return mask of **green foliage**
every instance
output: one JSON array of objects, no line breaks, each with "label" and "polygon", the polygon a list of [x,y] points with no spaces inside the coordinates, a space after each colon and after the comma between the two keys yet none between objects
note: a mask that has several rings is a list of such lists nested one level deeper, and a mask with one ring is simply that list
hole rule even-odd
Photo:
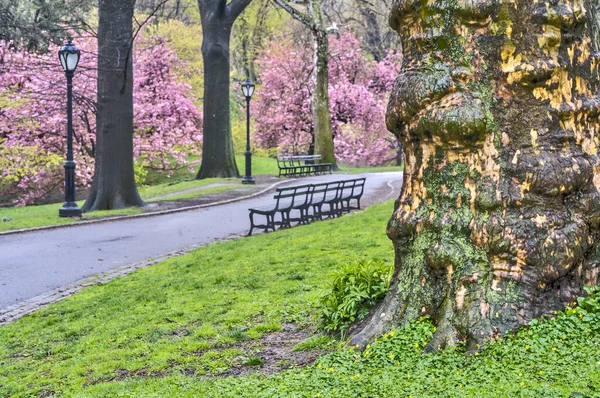
[{"label": "green foliage", "polygon": [[[168,39],[176,53],[178,58],[188,63],[186,70],[178,70],[178,74],[184,79],[185,83],[191,86],[196,106],[202,108],[202,102],[204,85],[203,70],[203,63],[201,51],[202,35],[202,27],[198,24],[189,24],[173,19],[158,22],[150,27],[151,33],[159,35]],[[189,9],[197,9],[197,6],[192,5]]]},{"label": "green foliage", "polygon": [[[0,140],[0,168],[4,173],[0,182],[0,189],[8,184],[15,183],[27,175],[34,175],[42,170],[49,174],[55,173],[62,166],[63,158],[50,152],[44,151],[39,147],[35,146],[22,146],[16,145],[6,146],[2,144],[4,140]],[[15,158],[20,159],[18,164],[11,160]]]},{"label": "green foliage", "polygon": [[491,398],[533,397],[547,398],[596,397],[600,395],[600,322],[588,315],[600,315],[600,294],[596,292],[589,297],[580,299],[578,306],[569,308],[550,319],[535,321],[514,335],[491,342],[475,353],[465,353],[462,347],[455,347],[433,354],[423,355],[421,350],[436,330],[429,319],[423,318],[387,333],[377,339],[362,352],[351,349],[342,349],[319,358],[316,363],[306,368],[289,370],[266,377],[256,374],[243,377],[215,378],[202,380],[178,375],[152,379],[131,379],[89,387],[79,396],[92,397],[106,397],[122,395],[142,396],[168,394],[184,397],[253,397],[322,397],[339,398],[372,397],[384,398],[429,397],[459,398],[466,397]]},{"label": "green foliage", "polygon": [[145,166],[141,163],[136,163],[134,166],[134,172],[135,184],[138,186],[144,185],[146,181],[146,178],[148,174],[148,169],[144,167]]},{"label": "green foliage", "polygon": [[388,290],[393,269],[390,265],[381,260],[363,261],[365,260],[343,265],[333,276],[331,291],[322,297],[320,313],[322,321],[321,326],[328,331],[338,331],[343,334],[353,321],[363,319],[368,313],[371,307],[384,297]]}]

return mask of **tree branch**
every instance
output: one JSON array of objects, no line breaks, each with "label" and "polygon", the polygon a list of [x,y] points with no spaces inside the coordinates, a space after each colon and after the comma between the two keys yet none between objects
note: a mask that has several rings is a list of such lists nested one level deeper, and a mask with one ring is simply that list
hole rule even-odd
[{"label": "tree branch", "polygon": [[217,7],[217,15],[221,16],[225,16],[227,11],[227,0],[218,0]]},{"label": "tree branch", "polygon": [[310,17],[299,11],[293,7],[285,0],[271,0],[276,4],[287,12],[295,19],[301,22],[305,25],[314,30],[315,26],[314,21]]},{"label": "tree branch", "polygon": [[245,9],[250,3],[253,0],[232,0],[227,6],[227,13],[229,17],[233,20],[237,19],[237,18]]}]

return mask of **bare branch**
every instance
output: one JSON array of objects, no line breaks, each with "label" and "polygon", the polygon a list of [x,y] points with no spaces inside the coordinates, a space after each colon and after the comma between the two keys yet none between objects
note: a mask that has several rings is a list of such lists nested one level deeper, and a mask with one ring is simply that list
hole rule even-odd
[{"label": "bare branch", "polygon": [[250,3],[253,0],[232,0],[227,6],[227,13],[231,20],[235,20],[245,9]]},{"label": "bare branch", "polygon": [[311,29],[315,29],[315,25],[313,19],[308,16],[290,5],[286,0],[271,0],[276,4],[287,12],[295,19],[301,22],[307,26]]}]

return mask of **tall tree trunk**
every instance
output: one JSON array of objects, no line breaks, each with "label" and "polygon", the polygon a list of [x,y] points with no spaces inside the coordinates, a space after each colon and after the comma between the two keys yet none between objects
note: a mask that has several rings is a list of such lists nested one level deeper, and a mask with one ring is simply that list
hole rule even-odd
[{"label": "tall tree trunk", "polygon": [[232,0],[228,5],[226,0],[198,0],[202,21],[203,35],[202,52],[204,64],[204,114],[203,137],[203,150],[201,167],[197,175],[197,179],[219,177],[240,177],[235,160],[230,117],[230,38],[233,24],[237,18],[252,0]]},{"label": "tall tree trunk", "polygon": [[387,231],[395,246],[396,262],[391,291],[368,320],[356,328],[351,344],[363,345],[387,329],[428,313],[437,325],[437,331],[425,350],[434,350],[466,339],[469,348],[567,305],[584,293],[583,286],[598,284],[600,249],[598,242],[600,222],[600,165],[597,154],[600,124],[598,28],[592,0],[541,2],[526,0],[498,1],[492,0],[424,2],[417,0],[397,0],[391,12],[390,23],[403,39],[404,67],[394,86],[387,114],[388,128],[398,136],[405,149],[405,181]]},{"label": "tall tree trunk", "polygon": [[313,115],[315,143],[314,152],[322,156],[323,163],[331,163],[334,169],[337,169],[336,160],[334,152],[334,145],[331,127],[330,105],[328,89],[329,85],[328,67],[329,61],[329,45],[326,29],[315,29],[313,32],[315,50],[314,57],[314,69],[313,73],[314,91],[311,101],[311,106]]},{"label": "tall tree trunk", "polygon": [[314,131],[314,153],[321,155],[323,163],[331,163],[333,169],[337,170],[331,126],[330,107],[328,90],[329,86],[328,66],[329,62],[329,52],[328,33],[340,34],[337,28],[330,32],[325,26],[323,14],[323,0],[308,0],[308,11],[306,15],[290,5],[287,0],[272,0],[286,11],[295,19],[301,22],[310,29],[314,40],[314,68],[312,77],[314,84],[314,92],[311,99],[311,109],[313,117]]},{"label": "tall tree trunk", "polygon": [[82,209],[84,211],[105,210],[144,205],[136,189],[134,177],[133,148],[133,90],[132,53],[133,40],[132,21],[135,0],[99,0],[98,57],[97,129],[96,140],[95,174],[89,195]]},{"label": "tall tree trunk", "polygon": [[230,37],[232,25],[227,21],[215,18],[206,22],[203,15],[203,37],[202,52],[204,64],[204,118],[202,163],[197,178],[231,177],[240,177],[235,160],[230,117]]},{"label": "tall tree trunk", "polygon": [[385,58],[386,52],[382,45],[383,44],[383,40],[379,23],[376,15],[370,3],[363,3],[361,2],[359,6],[359,11],[364,20],[365,28],[365,33],[368,51],[370,51],[374,58],[374,60],[378,62]]}]

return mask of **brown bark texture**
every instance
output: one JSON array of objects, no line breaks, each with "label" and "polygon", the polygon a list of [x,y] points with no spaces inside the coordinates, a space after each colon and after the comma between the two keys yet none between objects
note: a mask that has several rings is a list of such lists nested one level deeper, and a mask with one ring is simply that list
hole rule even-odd
[{"label": "brown bark texture", "polygon": [[203,33],[202,53],[204,65],[203,150],[201,167],[197,175],[197,179],[223,177],[240,177],[235,160],[230,115],[230,40],[232,28],[236,19],[252,0],[233,0],[228,5],[226,0],[198,0],[201,18]]},{"label": "brown bark texture", "polygon": [[395,245],[396,261],[392,285],[386,298],[363,324],[357,326],[350,344],[362,345],[390,328],[428,314],[437,325],[436,333],[425,349],[430,352],[465,340],[469,349],[573,302],[587,285],[597,285],[600,253],[597,243],[600,220],[600,166],[598,155],[599,109],[599,83],[598,20],[594,0],[396,0],[389,21],[403,41],[404,67],[395,84],[388,108],[387,125],[405,147],[405,181],[386,232]]},{"label": "brown bark texture", "polygon": [[133,83],[132,60],[133,31],[132,22],[135,0],[99,0],[98,57],[98,73],[97,118],[95,170],[92,186],[82,211],[108,210],[122,208],[129,206],[144,206],[135,186],[133,155]]}]

